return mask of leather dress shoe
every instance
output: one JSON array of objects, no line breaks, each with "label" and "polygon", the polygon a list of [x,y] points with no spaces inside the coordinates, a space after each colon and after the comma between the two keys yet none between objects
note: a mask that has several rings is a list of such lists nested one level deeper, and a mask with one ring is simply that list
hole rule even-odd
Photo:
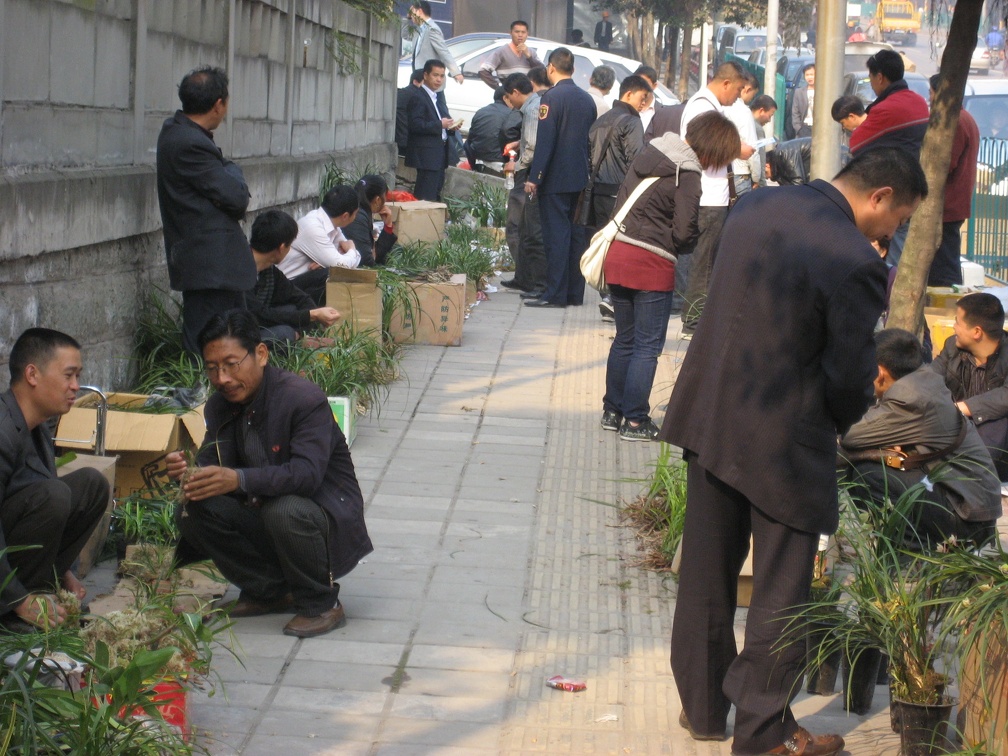
[{"label": "leather dress shoe", "polygon": [[231,618],[251,617],[279,613],[284,613],[293,610],[293,596],[288,593],[278,599],[262,601],[241,597],[225,609]]},{"label": "leather dress shoe", "polygon": [[524,306],[539,308],[557,308],[562,309],[567,306],[564,304],[560,304],[541,299],[529,299],[524,302]]},{"label": "leather dress shoe", "polygon": [[508,280],[501,280],[500,283],[504,288],[526,292],[530,290],[513,279]]},{"label": "leather dress shoe", "polygon": [[686,730],[693,739],[699,741],[724,741],[728,738],[725,732],[714,734],[704,734],[694,730],[688,720],[684,710],[681,710],[678,721],[679,726]]},{"label": "leather dress shoe", "polygon": [[520,295],[520,299],[540,299],[544,293],[544,289],[534,289],[532,290],[523,291]]},{"label": "leather dress shoe", "polygon": [[315,617],[309,617],[298,614],[284,626],[283,634],[303,638],[315,637],[329,632],[346,624],[345,612],[341,603]]},{"label": "leather dress shoe", "polygon": [[841,736],[835,734],[813,735],[803,728],[799,727],[797,731],[780,745],[773,749],[765,752],[759,756],[834,756],[844,749],[845,741]]}]

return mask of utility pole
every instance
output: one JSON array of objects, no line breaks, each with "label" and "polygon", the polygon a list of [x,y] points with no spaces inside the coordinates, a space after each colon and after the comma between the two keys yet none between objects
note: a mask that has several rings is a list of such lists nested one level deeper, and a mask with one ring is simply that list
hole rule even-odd
[{"label": "utility pole", "polygon": [[766,59],[763,93],[775,99],[775,92],[777,69],[777,42],[779,23],[779,0],[768,0],[767,11],[767,37],[766,48],[767,52]]},{"label": "utility pole", "polygon": [[811,173],[813,178],[831,179],[840,169],[840,126],[832,120],[831,109],[833,102],[840,96],[843,79],[846,20],[846,0],[819,0],[817,18],[816,73],[813,112],[813,143],[815,147],[812,153]]}]

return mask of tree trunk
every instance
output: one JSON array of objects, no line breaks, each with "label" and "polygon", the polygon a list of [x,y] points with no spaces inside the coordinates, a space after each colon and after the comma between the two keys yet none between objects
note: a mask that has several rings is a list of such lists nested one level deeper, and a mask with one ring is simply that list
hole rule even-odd
[{"label": "tree trunk", "polygon": [[677,95],[681,101],[685,102],[688,97],[688,92],[689,78],[691,74],[691,46],[692,28],[684,28],[679,31],[682,36],[682,49],[680,59]]},{"label": "tree trunk", "polygon": [[666,24],[666,45],[668,52],[668,67],[667,74],[664,80],[665,85],[671,89],[674,85],[677,70],[676,57],[678,42],[681,31],[670,24]]},{"label": "tree trunk", "polygon": [[640,20],[638,16],[631,13],[627,13],[624,18],[624,25],[627,31],[627,35],[629,52],[629,57],[636,59],[640,57],[639,30]]},{"label": "tree trunk", "polygon": [[940,242],[944,189],[951,158],[952,143],[961,107],[971,56],[976,44],[983,0],[959,0],[955,7],[945,50],[941,62],[942,79],[932,107],[928,129],[924,138],[920,159],[927,178],[929,193],[913,216],[891,297],[887,327],[898,327],[917,333],[921,333],[927,280],[930,267]]},{"label": "tree trunk", "polygon": [[640,59],[646,65],[651,66],[657,70],[661,62],[656,61],[655,50],[654,18],[651,12],[646,12],[641,18],[641,52]]}]

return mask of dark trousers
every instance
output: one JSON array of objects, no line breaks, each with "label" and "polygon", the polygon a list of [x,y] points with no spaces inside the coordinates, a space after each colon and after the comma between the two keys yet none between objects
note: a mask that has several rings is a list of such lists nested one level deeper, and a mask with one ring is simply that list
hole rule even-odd
[{"label": "dark trousers", "polygon": [[443,152],[437,166],[431,166],[417,167],[413,194],[418,200],[440,201],[441,193],[445,179],[446,169],[449,164],[455,165],[458,161],[452,138],[450,138],[442,144]]},{"label": "dark trousers", "polygon": [[727,207],[703,207],[699,207],[698,224],[699,233],[692,252],[688,270],[688,282],[684,297],[682,316],[684,332],[691,333],[695,331],[705,303],[716,252],[722,229],[727,213]]},{"label": "dark trousers", "polygon": [[543,238],[538,195],[533,195],[531,200],[523,188],[527,177],[527,170],[517,171],[515,177],[515,186],[509,194],[506,227],[507,242],[515,263],[514,279],[523,289],[532,290],[544,288],[546,284],[546,260],[543,245]]},{"label": "dark trousers", "polygon": [[[61,478],[41,481],[30,485],[2,501],[2,535],[7,547],[30,546],[34,548],[7,552],[6,557],[18,580],[28,592],[51,592],[59,586],[59,579],[69,570],[106,510],[110,495],[108,482],[98,470],[86,468],[68,474]],[[9,595],[7,589],[0,604],[0,614],[12,610],[25,596]]]},{"label": "dark trousers", "polygon": [[[808,600],[819,535],[798,531],[766,516],[744,496],[699,465],[694,454],[687,454],[687,508],[681,551],[680,579],[671,640],[671,666],[684,710],[693,729],[706,734],[724,733],[729,706],[736,705],[733,753],[755,755],[777,747],[798,728],[789,705],[797,691],[804,664],[804,634],[786,628],[794,607]],[[744,650],[738,654],[733,628],[739,573],[747,555],[750,533],[753,539],[753,591],[746,624]]]},{"label": "dark trousers", "polygon": [[[945,542],[950,536],[979,545],[987,542],[994,534],[996,521],[973,522],[962,519],[950,505],[940,486],[935,486],[933,491],[923,491],[914,501],[910,511],[906,512],[908,519],[904,532],[905,546],[912,548],[931,548]],[[850,492],[855,502],[870,500],[880,506],[886,506],[886,499],[894,503],[910,488],[921,482],[925,476],[925,470],[898,470],[877,462],[866,462],[849,465],[844,475],[852,484]]]},{"label": "dark trousers", "polygon": [[328,280],[329,269],[325,267],[321,267],[304,272],[290,279],[290,281],[299,289],[311,297],[317,307],[321,307],[325,305],[326,292],[326,284]]},{"label": "dark trousers", "polygon": [[217,314],[223,314],[234,309],[245,309],[244,292],[213,289],[182,291],[183,344],[187,352],[202,358],[202,353],[198,345],[198,336],[210,320]]},{"label": "dark trousers", "polygon": [[543,299],[555,304],[568,305],[579,305],[583,303],[585,282],[580,270],[580,260],[585,248],[584,230],[573,223],[579,192],[541,194],[539,198],[540,212],[546,260],[547,281]]},{"label": "dark trousers", "polygon": [[231,496],[220,496],[197,502],[189,502],[176,515],[183,538],[196,550],[209,556],[228,580],[240,588],[243,598],[264,602],[276,601],[289,591],[293,595],[296,612],[306,616],[317,616],[335,606],[340,586],[330,581],[327,540],[330,524],[325,513],[314,501],[300,496],[287,495],[268,500],[259,507],[252,507]]},{"label": "dark trousers", "polygon": [[609,290],[614,310],[616,333],[608,356],[606,376],[606,390],[603,400],[603,409],[616,412],[635,423],[650,419],[649,401],[658,359],[666,340],[672,292],[641,291],[611,284]]},{"label": "dark trousers", "polygon": [[964,221],[943,222],[941,241],[931,265],[929,272],[928,281],[928,286],[949,286],[962,284],[962,270],[960,261],[961,243],[961,228]]}]

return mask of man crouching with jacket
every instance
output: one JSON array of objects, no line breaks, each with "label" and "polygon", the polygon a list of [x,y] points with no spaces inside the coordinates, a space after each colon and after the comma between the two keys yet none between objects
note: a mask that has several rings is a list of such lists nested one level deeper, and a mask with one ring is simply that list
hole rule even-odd
[{"label": "man crouching with jacket", "polygon": [[336,423],[324,393],[316,385],[296,375],[269,365],[269,353],[253,315],[238,310],[214,317],[200,333],[199,342],[207,376],[216,391],[206,404],[207,437],[197,457],[198,467],[190,470],[182,452],[168,454],[167,465],[170,477],[181,480],[186,501],[177,514],[182,537],[189,545],[211,557],[224,576],[242,591],[229,610],[233,618],[294,611],[297,615],[284,626],[284,634],[300,637],[319,636],[345,624],[344,609],[338,599],[339,585],[334,581],[351,570],[372,548],[363,517],[363,500],[345,438]]}]

